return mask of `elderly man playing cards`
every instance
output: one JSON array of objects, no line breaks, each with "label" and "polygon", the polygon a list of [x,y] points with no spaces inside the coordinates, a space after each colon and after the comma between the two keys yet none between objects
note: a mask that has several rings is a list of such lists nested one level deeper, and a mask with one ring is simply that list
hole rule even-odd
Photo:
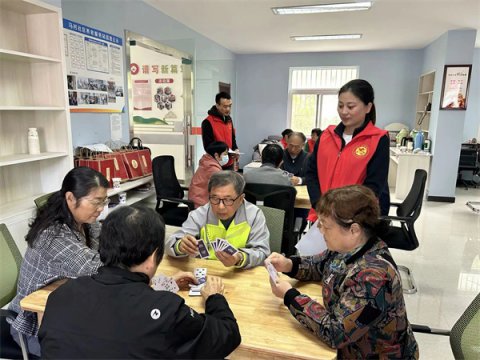
[{"label": "elderly man playing cards", "polygon": [[182,229],[170,236],[166,243],[166,251],[168,255],[177,257],[184,256],[194,256],[211,259],[219,259],[226,267],[249,268],[260,265],[270,253],[269,242],[269,234],[264,215],[258,207],[246,201],[243,194],[245,182],[241,175],[232,171],[221,171],[212,175],[208,184],[209,202],[189,213],[188,219],[182,225]]}]

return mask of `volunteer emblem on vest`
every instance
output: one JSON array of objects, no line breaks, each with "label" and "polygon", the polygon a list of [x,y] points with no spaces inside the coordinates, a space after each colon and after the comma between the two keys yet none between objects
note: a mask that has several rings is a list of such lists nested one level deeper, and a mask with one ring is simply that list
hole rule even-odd
[{"label": "volunteer emblem on vest", "polygon": [[160,318],[161,314],[160,310],[156,308],[152,310],[151,311],[150,316],[151,314],[152,319],[156,320]]},{"label": "volunteer emblem on vest", "polygon": [[368,152],[368,146],[366,145],[361,145],[357,147],[353,150],[354,157],[361,158],[367,156]]}]

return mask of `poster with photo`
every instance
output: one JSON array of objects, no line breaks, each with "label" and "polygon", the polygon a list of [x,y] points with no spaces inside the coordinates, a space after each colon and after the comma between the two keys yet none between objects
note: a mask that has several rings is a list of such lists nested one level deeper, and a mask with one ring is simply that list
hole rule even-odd
[{"label": "poster with photo", "polygon": [[133,100],[133,120],[134,128],[143,133],[162,132],[177,132],[182,131],[184,118],[183,87],[183,81],[182,64],[180,59],[140,46],[132,46],[130,49],[131,61],[130,68]]},{"label": "poster with photo", "polygon": [[63,19],[65,51],[69,105],[71,112],[102,112],[117,113],[125,111],[123,56],[123,39],[100,30],[83,25],[67,19]]},{"label": "poster with photo", "polygon": [[442,87],[440,110],[466,110],[467,106],[469,84],[472,65],[445,65],[444,70],[444,74]]}]

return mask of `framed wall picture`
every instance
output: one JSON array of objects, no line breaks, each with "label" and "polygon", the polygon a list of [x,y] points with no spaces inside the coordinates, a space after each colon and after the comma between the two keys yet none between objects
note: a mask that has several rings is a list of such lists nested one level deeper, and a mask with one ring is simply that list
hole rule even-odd
[{"label": "framed wall picture", "polygon": [[466,110],[467,106],[469,84],[472,65],[445,65],[442,86],[440,110]]}]

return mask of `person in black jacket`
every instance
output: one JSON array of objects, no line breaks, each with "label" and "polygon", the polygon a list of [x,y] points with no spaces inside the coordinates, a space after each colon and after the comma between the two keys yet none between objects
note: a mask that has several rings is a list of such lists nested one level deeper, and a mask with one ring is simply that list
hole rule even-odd
[{"label": "person in black jacket", "polygon": [[104,222],[100,236],[99,253],[104,266],[99,269],[98,274],[68,281],[49,296],[39,334],[42,358],[107,358],[114,359],[139,358],[224,358],[240,344],[241,338],[236,320],[223,295],[223,285],[221,279],[209,276],[201,294],[205,300],[205,314],[200,314],[185,304],[183,299],[173,292],[153,290],[149,285],[164,254],[165,225],[160,216],[151,208],[123,206],[111,213]]},{"label": "person in black jacket", "polygon": [[284,150],[282,169],[292,174],[291,179],[291,183],[295,186],[305,184],[305,176],[307,165],[308,153],[303,150],[305,145],[306,139],[305,135],[301,132],[292,132],[289,136],[287,142],[287,146],[285,150]]},{"label": "person in black jacket", "polygon": [[219,92],[215,98],[215,105],[208,111],[208,115],[201,125],[202,131],[202,138],[204,149],[207,151],[208,146],[215,141],[220,141],[226,143],[229,149],[237,153],[229,153],[229,162],[221,167],[225,170],[234,170],[234,162],[238,161],[239,151],[236,141],[236,133],[231,116],[232,100],[230,94],[223,92]]}]

